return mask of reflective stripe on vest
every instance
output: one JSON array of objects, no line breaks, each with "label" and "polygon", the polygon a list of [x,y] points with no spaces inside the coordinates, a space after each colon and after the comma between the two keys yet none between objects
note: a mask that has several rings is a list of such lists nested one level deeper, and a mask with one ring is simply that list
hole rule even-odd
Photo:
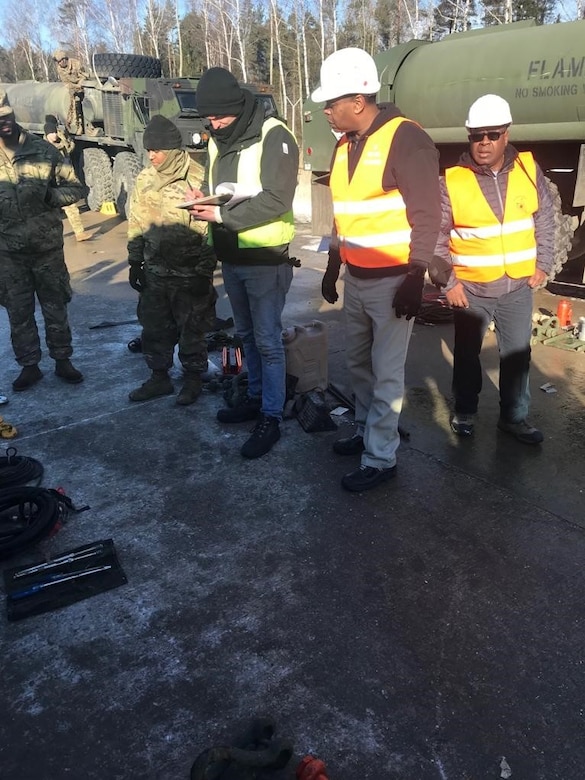
[{"label": "reflective stripe on vest", "polygon": [[516,159],[513,169],[509,172],[503,221],[499,222],[484,195],[474,172],[467,168],[456,166],[445,171],[445,180],[452,207],[454,227],[450,235],[450,251],[455,273],[459,280],[481,283],[491,282],[506,275],[512,278],[530,277],[536,269],[536,243],[533,214],[538,210],[538,197],[536,187],[536,164],[531,153],[524,152],[519,154],[526,173]]},{"label": "reflective stripe on vest", "polygon": [[411,121],[403,117],[398,117],[386,123],[366,139],[362,153],[352,177],[349,179],[348,139],[345,135],[337,148],[330,178],[334,216],[342,261],[366,268],[379,268],[407,264],[409,259],[411,228],[406,216],[406,207],[399,190],[395,188],[387,192],[383,188],[382,183],[389,153],[396,131],[401,124]]},{"label": "reflective stripe on vest", "polygon": [[[257,227],[246,229],[238,232],[238,247],[243,249],[278,246],[288,244],[294,236],[294,219],[292,209],[275,220]],[[292,141],[296,143],[292,134],[283,122],[272,117],[265,120],[262,127],[261,138],[254,144],[238,152],[237,181],[246,183],[246,187],[262,189],[261,176],[261,160],[264,140],[267,133],[275,127],[279,126],[284,128],[290,134]],[[208,145],[209,161],[209,186],[210,192],[214,192],[213,169],[218,153],[215,141],[211,138]],[[211,230],[209,234],[211,243]]]}]

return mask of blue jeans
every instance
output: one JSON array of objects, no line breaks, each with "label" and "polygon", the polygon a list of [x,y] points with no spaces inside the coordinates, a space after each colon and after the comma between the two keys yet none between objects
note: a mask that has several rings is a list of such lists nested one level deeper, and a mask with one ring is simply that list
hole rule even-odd
[{"label": "blue jeans", "polygon": [[500,398],[500,418],[504,421],[514,423],[526,420],[530,403],[529,374],[531,351],[530,345],[532,328],[533,291],[527,285],[497,298],[477,297],[465,290],[469,303],[469,309],[454,308],[455,337],[453,381],[453,391],[455,399],[455,411],[464,414],[476,414],[478,406],[479,396],[482,386],[482,369],[480,361],[482,342],[490,322],[494,321],[500,360],[499,384]]},{"label": "blue jeans", "polygon": [[248,375],[248,396],[262,399],[261,412],[281,420],[286,397],[286,363],[282,335],[281,316],[293,275],[292,267],[287,263],[279,265],[259,266],[233,265],[223,262],[222,269],[225,288],[231,305],[238,334],[243,341]]}]

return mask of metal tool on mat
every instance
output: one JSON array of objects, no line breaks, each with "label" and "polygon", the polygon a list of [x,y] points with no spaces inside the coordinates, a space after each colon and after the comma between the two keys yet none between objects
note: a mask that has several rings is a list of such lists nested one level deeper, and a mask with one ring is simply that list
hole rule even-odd
[{"label": "metal tool on mat", "polygon": [[100,554],[104,551],[104,544],[97,544],[93,546],[80,551],[66,554],[45,563],[35,565],[19,571],[13,575],[14,579],[50,569],[68,563],[90,557],[96,556]]},{"label": "metal tool on mat", "polygon": [[52,586],[60,584],[64,582],[76,579],[107,570],[112,569],[112,565],[108,564],[71,574],[62,576],[58,575],[51,575],[51,580],[34,584],[21,590],[10,593],[8,597],[13,600],[21,599],[35,594],[40,591]]}]

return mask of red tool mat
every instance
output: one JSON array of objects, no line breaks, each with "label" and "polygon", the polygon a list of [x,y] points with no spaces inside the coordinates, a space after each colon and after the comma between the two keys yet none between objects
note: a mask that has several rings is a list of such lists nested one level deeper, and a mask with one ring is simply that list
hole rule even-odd
[{"label": "red tool mat", "polygon": [[7,608],[8,621],[14,621],[60,608],[127,583],[127,578],[119,562],[112,538],[105,539],[57,554],[54,558],[9,569],[3,571]]}]

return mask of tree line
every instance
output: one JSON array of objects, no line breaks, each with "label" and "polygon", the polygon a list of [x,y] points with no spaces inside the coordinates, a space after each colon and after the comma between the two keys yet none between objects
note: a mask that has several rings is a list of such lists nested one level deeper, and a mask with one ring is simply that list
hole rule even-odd
[{"label": "tree line", "polygon": [[540,24],[584,18],[585,0],[577,0],[572,6],[552,0],[336,0],[63,0],[47,22],[46,6],[35,0],[19,0],[19,4],[6,4],[1,18],[0,45],[0,79],[4,81],[31,80],[46,81],[57,80],[52,54],[56,48],[63,48],[89,65],[94,52],[122,52],[150,55],[160,59],[165,77],[197,76],[207,67],[221,65],[231,70],[241,81],[271,83],[281,112],[297,136],[302,132],[302,104],[318,82],[321,61],[333,51],[346,46],[359,46],[373,54],[411,39],[434,40],[475,27],[497,25],[532,18]]}]

